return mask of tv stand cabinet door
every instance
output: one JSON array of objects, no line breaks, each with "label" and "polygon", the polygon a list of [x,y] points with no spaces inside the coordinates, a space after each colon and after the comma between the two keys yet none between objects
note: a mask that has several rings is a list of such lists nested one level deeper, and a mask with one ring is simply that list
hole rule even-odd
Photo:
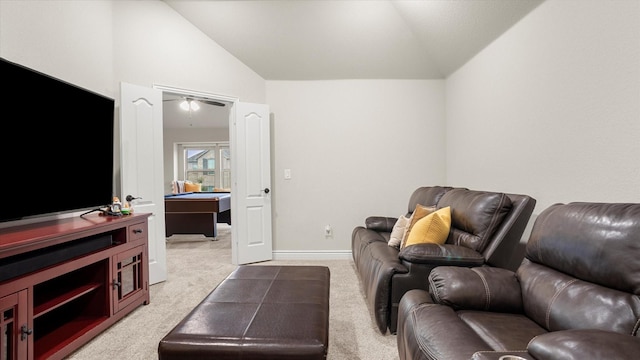
[{"label": "tv stand cabinet door", "polygon": [[132,304],[148,303],[149,296],[148,283],[148,263],[146,251],[146,246],[141,245],[117,254],[113,256],[113,284],[112,282],[113,294],[114,314],[117,313]]},{"label": "tv stand cabinet door", "polygon": [[28,325],[27,316],[27,290],[23,290],[0,298],[0,329],[2,336],[0,336],[0,359],[14,360],[21,359],[27,359],[28,350],[28,346],[32,339],[33,334]]}]

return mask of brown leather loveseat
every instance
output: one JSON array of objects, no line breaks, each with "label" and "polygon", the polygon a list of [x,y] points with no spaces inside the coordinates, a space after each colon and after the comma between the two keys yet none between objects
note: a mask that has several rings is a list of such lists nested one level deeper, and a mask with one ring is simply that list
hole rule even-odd
[{"label": "brown leather loveseat", "polygon": [[526,247],[525,258],[515,272],[504,269],[485,267],[472,268],[438,267],[429,275],[430,291],[414,290],[406,293],[400,303],[397,337],[400,360],[435,359],[512,359],[509,355],[527,359],[545,360],[600,359],[639,359],[640,352],[640,204],[604,203],[570,203],[553,205],[541,213],[536,220]]},{"label": "brown leather loveseat", "polygon": [[[535,199],[525,195],[471,190],[464,188],[435,186],[417,188],[409,199],[407,217],[416,209],[416,205],[433,206],[438,210],[449,206],[451,210],[450,232],[444,244],[416,244],[400,248],[387,245],[394,225],[398,219],[394,217],[374,216],[367,218],[364,226],[357,226],[352,233],[352,256],[366,299],[370,311],[380,332],[384,335],[388,329],[391,334],[396,332],[398,305],[404,293],[412,289],[427,289],[427,276],[434,267],[441,265],[450,265],[471,267],[486,265],[508,267],[514,247],[518,245],[535,206]],[[514,263],[519,264],[521,258]]]}]

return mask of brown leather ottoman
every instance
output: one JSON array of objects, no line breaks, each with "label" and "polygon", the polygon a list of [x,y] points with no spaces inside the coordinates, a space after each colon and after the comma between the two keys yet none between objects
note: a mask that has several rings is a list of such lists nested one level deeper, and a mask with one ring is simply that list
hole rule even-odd
[{"label": "brown leather ottoman", "polygon": [[239,359],[246,360],[271,359],[276,360],[325,359],[328,348],[330,271],[323,266],[239,266],[159,342],[158,350],[159,360],[218,359]]}]

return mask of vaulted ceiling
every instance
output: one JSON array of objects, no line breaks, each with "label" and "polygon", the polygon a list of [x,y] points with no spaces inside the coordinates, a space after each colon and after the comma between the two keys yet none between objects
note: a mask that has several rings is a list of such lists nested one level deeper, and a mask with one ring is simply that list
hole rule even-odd
[{"label": "vaulted ceiling", "polygon": [[302,0],[214,1],[192,0],[163,0],[173,9],[266,80],[384,79],[443,79],[451,74],[540,4],[544,0]]},{"label": "vaulted ceiling", "polygon": [[[544,0],[286,0],[230,1],[208,0],[163,0],[172,8],[204,33],[266,80],[389,79],[442,79],[446,78],[540,4]],[[179,101],[167,101],[165,108],[165,127],[227,127],[227,116],[224,108],[204,104],[200,111],[186,113],[178,108]],[[165,94],[165,100],[180,98],[177,94]]]}]

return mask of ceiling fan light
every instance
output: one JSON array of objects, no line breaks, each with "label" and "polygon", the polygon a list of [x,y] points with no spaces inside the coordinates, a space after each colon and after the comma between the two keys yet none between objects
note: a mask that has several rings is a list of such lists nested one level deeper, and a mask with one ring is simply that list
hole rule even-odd
[{"label": "ceiling fan light", "polygon": [[190,101],[191,110],[196,111],[200,109],[200,106],[196,103],[198,102],[192,101]]},{"label": "ceiling fan light", "polygon": [[189,101],[185,100],[180,103],[180,108],[185,111],[188,111],[190,107]]}]

